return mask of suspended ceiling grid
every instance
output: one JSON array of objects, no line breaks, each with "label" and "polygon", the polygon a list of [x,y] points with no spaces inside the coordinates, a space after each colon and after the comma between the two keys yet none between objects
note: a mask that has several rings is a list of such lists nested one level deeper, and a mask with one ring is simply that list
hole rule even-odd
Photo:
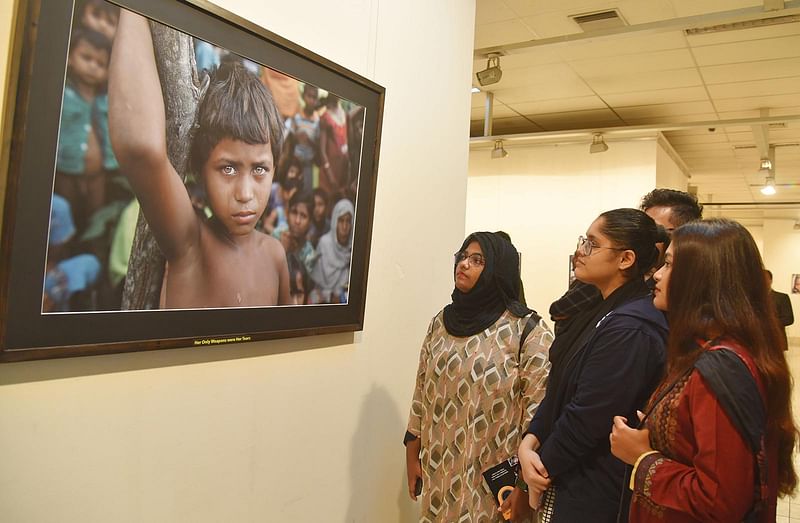
[{"label": "suspended ceiling grid", "polygon": [[[766,2],[766,7],[784,7],[780,10],[764,11],[765,2],[735,0],[717,1],[697,0],[605,1],[477,0],[474,73],[485,68],[487,52],[500,52],[503,77],[499,83],[484,88],[494,93],[492,136],[526,133],[646,126],[657,130],[694,122],[724,122],[718,125],[663,131],[688,168],[701,201],[721,202],[800,201],[800,22],[687,36],[680,22],[687,19],[697,27],[770,16],[800,14],[800,2]],[[605,10],[615,7],[629,25],[595,37],[583,31],[569,16]],[[768,145],[775,145],[776,196],[765,197],[759,191],[765,176],[757,170]],[[471,136],[484,134],[485,93],[472,95]],[[800,211],[790,212],[783,210],[765,214],[800,218]],[[754,135],[753,125],[766,131],[766,139]],[[750,123],[771,116],[769,124]],[[738,120],[749,120],[746,125],[729,125]],[[797,117],[777,122],[775,117]]]}]

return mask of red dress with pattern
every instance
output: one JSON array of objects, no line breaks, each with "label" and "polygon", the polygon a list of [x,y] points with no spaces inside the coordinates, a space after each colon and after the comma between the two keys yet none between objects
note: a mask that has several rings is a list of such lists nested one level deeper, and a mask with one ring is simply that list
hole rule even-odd
[{"label": "red dress with pattern", "polygon": [[[643,458],[636,467],[629,521],[633,523],[659,521],[674,523],[693,522],[740,522],[752,507],[755,497],[755,458],[753,452],[734,426],[706,382],[696,368],[689,375],[684,377],[655,405],[646,422],[652,448],[658,451]],[[777,495],[777,447],[774,437],[766,439],[768,496],[764,510],[758,514],[758,522],[775,522]],[[763,388],[754,363],[747,350],[729,339],[721,343],[732,350],[742,359],[754,377],[763,397]],[[672,380],[667,380],[652,396],[658,399],[664,388],[672,385]]]}]

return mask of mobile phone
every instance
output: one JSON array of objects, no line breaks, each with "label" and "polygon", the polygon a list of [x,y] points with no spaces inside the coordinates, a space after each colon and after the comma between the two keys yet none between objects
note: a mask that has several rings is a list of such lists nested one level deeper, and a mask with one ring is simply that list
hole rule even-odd
[{"label": "mobile phone", "polygon": [[419,496],[421,494],[422,490],[422,486],[423,482],[421,477],[418,477],[415,484],[415,491],[414,489],[415,496]]}]

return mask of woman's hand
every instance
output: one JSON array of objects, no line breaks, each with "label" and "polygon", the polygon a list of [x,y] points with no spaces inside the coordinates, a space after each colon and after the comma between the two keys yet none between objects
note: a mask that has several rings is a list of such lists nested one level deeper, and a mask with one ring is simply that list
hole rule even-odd
[{"label": "woman's hand", "polygon": [[407,442],[406,447],[407,476],[408,484],[408,490],[411,500],[417,501],[416,488],[417,481],[422,479],[421,461],[420,459],[421,441],[420,437]]},{"label": "woman's hand", "polygon": [[513,522],[517,521],[521,521],[527,518],[531,511],[527,500],[527,496],[525,492],[519,488],[515,487],[513,491],[503,502],[499,508],[498,511],[503,514],[510,513],[509,521]]},{"label": "woman's hand", "polygon": [[532,434],[526,434],[521,443],[518,450],[518,455],[524,480],[528,484],[531,495],[531,499],[534,499],[534,493],[539,495],[547,489],[551,484],[551,480],[547,471],[537,451],[540,445],[537,437]]},{"label": "woman's hand", "polygon": [[[631,428],[627,425],[627,418],[620,416],[615,416],[613,420],[612,430],[610,434],[610,444],[612,454],[622,461],[630,465],[635,464],[636,460],[644,453],[652,451],[649,441],[649,429],[643,429],[639,430]],[[637,411],[640,419],[644,418],[642,413]]]}]

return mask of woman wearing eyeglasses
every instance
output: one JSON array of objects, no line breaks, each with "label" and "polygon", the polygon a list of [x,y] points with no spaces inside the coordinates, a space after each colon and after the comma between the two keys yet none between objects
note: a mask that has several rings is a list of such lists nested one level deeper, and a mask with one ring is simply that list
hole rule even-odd
[{"label": "woman wearing eyeglasses", "polygon": [[551,332],[537,314],[519,302],[519,255],[511,243],[495,233],[477,232],[468,236],[455,256],[453,301],[432,319],[421,349],[419,365],[405,440],[409,494],[414,501],[421,496],[421,521],[452,522],[504,521],[502,512],[509,512],[512,521],[527,521],[527,497],[521,489],[515,489],[499,511],[496,501],[484,483],[483,472],[515,455],[522,434],[544,393],[548,370],[547,351],[552,339]]},{"label": "woman wearing eyeglasses", "polygon": [[785,340],[770,297],[759,252],[749,232],[737,222],[721,219],[691,222],[675,230],[664,265],[655,275],[655,306],[668,312],[671,327],[668,346],[667,375],[651,398],[642,431],[628,427],[624,419],[616,417],[610,438],[612,451],[620,460],[635,466],[630,485],[634,492],[630,512],[630,522],[666,521],[680,523],[719,521],[764,523],[776,521],[777,494],[790,495],[798,485],[792,457],[798,435],[791,412],[791,378],[784,354]]},{"label": "woman wearing eyeglasses", "polygon": [[665,231],[643,212],[635,209],[616,209],[600,215],[579,240],[574,259],[576,279],[597,286],[603,298],[602,302],[578,314],[569,329],[556,337],[550,352],[552,367],[545,397],[535,415],[519,448],[519,456],[524,478],[529,487],[532,507],[537,505],[545,522],[617,522],[625,465],[612,456],[609,449],[608,430],[614,415],[626,412],[634,420],[636,410],[642,408],[661,377],[664,363],[667,326],[663,313],[654,308],[644,276],[657,261],[659,254],[656,244],[667,240]]}]

